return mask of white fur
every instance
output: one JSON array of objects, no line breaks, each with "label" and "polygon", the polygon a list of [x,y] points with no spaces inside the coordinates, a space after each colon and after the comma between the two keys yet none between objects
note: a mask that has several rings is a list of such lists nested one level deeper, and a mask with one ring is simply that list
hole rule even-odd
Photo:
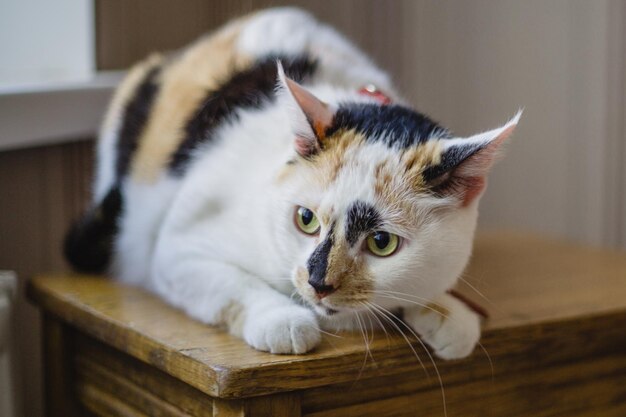
[{"label": "white fur", "polygon": [[321,73],[320,78],[333,85],[355,90],[369,84],[374,84],[397,102],[401,99],[392,85],[386,73],[375,66],[368,57],[332,28],[315,20],[310,14],[300,9],[289,7],[266,10],[256,15],[247,25],[240,36],[237,47],[243,52],[252,56],[261,56],[271,53],[297,54],[307,52],[318,58]]},{"label": "white fur", "polygon": [[[165,174],[154,184],[138,184],[129,179],[124,185],[124,211],[117,243],[116,272],[124,281],[145,286],[197,319],[210,324],[224,324],[226,312],[237,312],[229,329],[255,348],[276,353],[305,353],[320,342],[319,325],[338,328],[352,328],[353,314],[346,310],[333,317],[316,316],[311,308],[289,296],[296,293],[293,281],[295,271],[304,265],[316,245],[315,239],[298,232],[292,223],[295,205],[333,209],[339,230],[343,224],[343,213],[355,199],[377,204],[373,186],[373,168],[381,159],[394,157],[394,152],[381,144],[367,145],[350,157],[356,162],[345,167],[329,189],[322,189],[313,172],[277,183],[277,173],[294,154],[289,114],[280,101],[262,110],[239,110],[239,122],[221,127],[210,145],[197,151],[185,176],[179,180]],[[431,211],[432,204],[448,204],[415,197],[415,205],[420,222],[416,230],[404,230],[393,222],[394,210],[387,211],[389,230],[405,236],[405,245],[397,255],[387,258],[367,257],[367,265],[377,279],[376,287],[415,295],[424,300],[441,301],[453,317],[440,322],[429,314],[421,316],[412,302],[376,297],[373,301],[385,308],[403,307],[408,310],[408,322],[444,359],[468,355],[478,339],[477,317],[460,303],[442,294],[456,282],[470,255],[477,214],[477,201],[464,208]],[[271,52],[296,53],[307,50],[319,59],[321,73],[308,88],[321,99],[332,104],[349,97],[353,100],[372,100],[356,94],[357,88],[373,82],[396,100],[400,100],[385,74],[345,39],[301,10],[288,8],[265,11],[252,17],[240,36],[238,47],[243,53],[259,56]],[[112,156],[111,132],[104,132],[99,150],[97,198],[101,198],[111,176]],[[329,226],[322,225],[322,236]]]},{"label": "white fur", "polygon": [[433,348],[436,355],[444,359],[454,359],[466,357],[472,352],[480,336],[480,324],[479,317],[475,314],[462,302],[450,295],[444,294],[436,299],[437,306],[444,308],[447,313],[445,317],[439,312],[433,309],[409,309],[405,312],[404,319],[415,331],[419,333],[423,341],[427,343]]},{"label": "white fur", "polygon": [[117,117],[113,117],[112,123],[103,126],[100,133],[97,148],[96,173],[93,190],[94,201],[99,202],[103,199],[113,184],[115,176],[116,143],[120,127],[120,118],[118,114]]}]

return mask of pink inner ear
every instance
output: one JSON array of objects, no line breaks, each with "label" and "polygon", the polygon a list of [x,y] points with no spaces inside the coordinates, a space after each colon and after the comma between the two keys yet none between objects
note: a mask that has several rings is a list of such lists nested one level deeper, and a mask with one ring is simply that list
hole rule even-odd
[{"label": "pink inner ear", "polygon": [[462,202],[462,207],[466,207],[470,205],[477,197],[479,197],[486,187],[486,177],[470,177],[463,180],[466,186]]},{"label": "pink inner ear", "polygon": [[296,136],[294,143],[295,150],[300,156],[307,157],[316,153],[321,149],[317,140],[312,141],[312,140],[300,136]]},{"label": "pink inner ear", "polygon": [[318,139],[324,139],[326,129],[330,126],[333,120],[334,113],[329,106],[292,80],[286,77],[285,78],[286,84],[298,105],[305,115],[310,125]]},{"label": "pink inner ear", "polygon": [[497,155],[501,144],[511,135],[517,124],[513,124],[503,131],[486,146],[463,162],[456,169],[455,175],[462,177],[464,190],[462,204],[463,208],[469,205],[482,194],[486,187],[487,183],[486,177]]},{"label": "pink inner ear", "polygon": [[464,177],[474,177],[485,176],[487,175],[497,156],[500,146],[512,132],[515,126],[511,126],[490,142],[482,149],[461,163],[457,169],[457,173]]},{"label": "pink inner ear", "polygon": [[462,206],[465,207],[471,204],[474,200],[480,196],[486,187],[486,177],[492,165],[497,154],[498,148],[505,138],[500,136],[485,147],[461,163],[456,169],[454,175],[462,178],[463,190]]}]

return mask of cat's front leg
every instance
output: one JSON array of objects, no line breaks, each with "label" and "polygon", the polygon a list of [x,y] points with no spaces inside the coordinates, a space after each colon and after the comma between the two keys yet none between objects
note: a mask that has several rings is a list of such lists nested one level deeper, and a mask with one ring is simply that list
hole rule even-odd
[{"label": "cat's front leg", "polygon": [[437,356],[443,359],[457,359],[466,357],[471,354],[480,338],[480,317],[462,302],[449,294],[443,294],[425,308],[412,307],[404,310],[404,321],[420,335],[422,340],[432,348]]},{"label": "cat's front leg", "polygon": [[182,254],[172,262],[158,262],[153,272],[157,292],[169,302],[183,309],[191,316],[206,323],[227,328],[230,333],[245,340],[251,346],[259,350],[280,354],[300,354],[309,351],[318,345],[321,339],[317,320],[312,310],[297,304],[284,295],[272,288],[259,278],[235,266],[216,261],[204,259],[191,259]]}]

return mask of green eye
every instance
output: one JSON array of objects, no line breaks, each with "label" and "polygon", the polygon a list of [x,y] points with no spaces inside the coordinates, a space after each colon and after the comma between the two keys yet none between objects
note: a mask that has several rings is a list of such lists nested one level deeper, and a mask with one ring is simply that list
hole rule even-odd
[{"label": "green eye", "polygon": [[320,228],[319,220],[314,213],[310,210],[304,207],[298,207],[295,218],[297,226],[300,230],[306,234],[313,235],[319,232]]},{"label": "green eye", "polygon": [[399,245],[399,238],[397,235],[382,231],[377,231],[370,235],[367,239],[367,246],[370,252],[377,256],[384,257],[390,256],[398,249]]}]

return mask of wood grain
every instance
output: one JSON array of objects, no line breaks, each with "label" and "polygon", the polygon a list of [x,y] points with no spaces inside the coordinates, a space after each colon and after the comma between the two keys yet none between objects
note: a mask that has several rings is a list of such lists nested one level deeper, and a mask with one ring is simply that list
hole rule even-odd
[{"label": "wood grain", "polygon": [[79,334],[75,341],[74,365],[77,385],[93,385],[112,396],[118,397],[137,410],[152,416],[163,415],[208,417],[213,416],[213,400],[178,380],[131,357],[113,349],[85,335]]},{"label": "wood grain", "polygon": [[286,393],[288,394],[276,394],[252,398],[244,401],[236,400],[215,400],[214,407],[214,417],[301,417],[301,406],[298,394]]},{"label": "wood grain", "polygon": [[73,330],[67,326],[55,317],[45,313],[43,323],[43,336],[45,357],[44,361],[45,367],[45,397],[47,405],[46,414],[51,417],[58,416],[77,416],[77,406],[73,392],[74,382],[73,368],[71,364]]},{"label": "wood grain", "polygon": [[106,417],[151,417],[147,414],[144,414],[130,406],[126,403],[118,398],[109,394],[98,387],[91,384],[78,385],[77,393],[84,407],[84,411],[97,416]]},{"label": "wood grain", "polygon": [[[42,306],[88,334],[214,397],[239,398],[344,383],[353,383],[358,378],[367,379],[410,372],[421,375],[420,366],[403,339],[393,336],[388,342],[382,334],[377,336],[370,348],[376,362],[364,361],[365,350],[360,334],[343,334],[341,338],[327,337],[319,348],[310,354],[297,356],[272,355],[255,351],[241,341],[215,328],[195,322],[151,295],[98,277],[61,276],[34,279],[30,294]],[[474,258],[467,275],[490,302],[486,304],[491,310],[492,318],[486,325],[482,341],[494,364],[494,377],[544,366],[570,362],[594,355],[619,353],[626,344],[626,335],[621,330],[626,320],[626,256],[622,253],[588,249],[526,235],[502,234],[484,236],[478,239]],[[436,362],[443,376],[454,383],[469,379],[488,379],[492,374],[482,350],[477,350],[469,359],[459,362]],[[419,377],[410,389],[432,389],[437,387],[436,381]],[[476,293],[467,292],[468,296],[481,299]],[[432,373],[432,364],[425,367]]]},{"label": "wood grain", "polygon": [[[531,416],[535,417],[559,415],[576,415],[603,416],[607,404],[616,404],[622,411],[625,406],[617,403],[626,393],[626,355],[596,359],[591,358],[583,363],[570,363],[566,365],[536,369],[511,375],[488,382],[481,380],[468,380],[455,384],[444,384],[448,415],[455,416],[497,416],[520,417]],[[380,400],[372,398],[363,402],[356,402],[349,406],[327,408],[320,411],[302,413],[308,417],[338,417],[353,416],[366,417],[389,416],[410,416],[439,417],[443,415],[443,403],[441,393],[436,390],[423,390],[416,392],[396,395]],[[355,393],[359,393],[360,385],[356,384],[344,397],[350,397]]]}]

